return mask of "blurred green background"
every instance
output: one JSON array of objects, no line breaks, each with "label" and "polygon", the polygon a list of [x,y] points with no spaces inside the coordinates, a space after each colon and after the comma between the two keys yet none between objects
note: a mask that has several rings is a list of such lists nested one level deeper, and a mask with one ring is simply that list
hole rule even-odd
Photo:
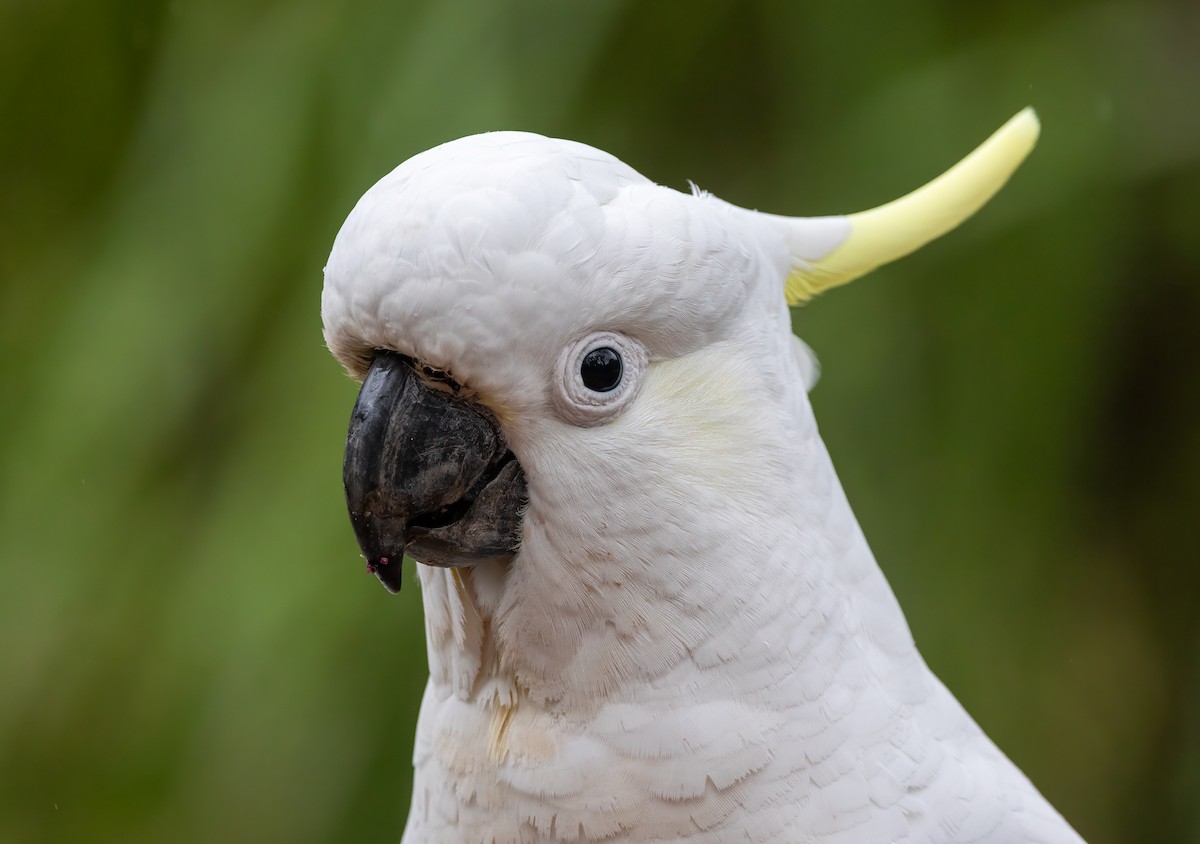
[{"label": "blurred green background", "polygon": [[321,268],[338,227],[360,194],[391,167],[428,146],[475,131],[513,127],[582,140],[614,153],[657,181],[686,190],[686,178],[735,203],[793,215],[854,211],[894,198],[941,172],[1026,103],[1037,106],[1045,127],[1040,148],[993,204],[956,234],[796,313],[796,326],[825,364],[813,401],[846,488],[929,662],[992,736],[1092,843],[1200,841],[1200,9],[1194,0],[982,4],[939,0],[804,2],[243,2],[45,0],[0,6],[0,842],[397,841],[407,808],[412,730],[426,668],[418,591],[390,597],[362,570],[340,493],[340,451],[355,389],[323,349],[319,316]]}]

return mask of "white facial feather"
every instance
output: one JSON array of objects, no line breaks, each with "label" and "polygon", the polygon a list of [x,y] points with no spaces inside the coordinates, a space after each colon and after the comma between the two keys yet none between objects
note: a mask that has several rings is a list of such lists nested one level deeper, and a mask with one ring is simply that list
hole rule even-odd
[{"label": "white facial feather", "polygon": [[[816,428],[806,393],[817,377],[815,357],[791,335],[784,281],[797,265],[789,244],[816,242],[772,218],[654,185],[612,157],[583,145],[519,133],[498,133],[457,140],[409,160],[368,191],[342,228],[328,263],[322,309],[328,345],[349,371],[361,376],[375,348],[396,350],[450,373],[493,409],[528,478],[529,501],[520,551],[512,563],[454,571],[421,567],[431,671],[418,729],[415,790],[404,842],[875,842],[1078,842],[1078,837],[986,737],[923,664],[900,611],[849,508]],[[563,411],[562,354],[595,332],[614,332],[647,354],[628,401],[594,419]],[[821,266],[804,264],[810,287]],[[836,237],[821,248],[837,255]]]},{"label": "white facial feather", "polygon": [[[766,256],[752,231],[753,218],[716,199],[695,197],[654,185],[611,156],[579,144],[508,131],[470,137],[435,148],[404,163],[367,192],[342,227],[328,261],[322,307],[328,346],[353,374],[361,376],[373,348],[390,347],[420,357],[482,393],[515,408],[539,405],[544,366],[569,339],[600,329],[635,334],[654,358],[681,356],[727,334],[732,318],[751,301]],[[761,225],[778,268],[788,262],[783,234]],[[782,309],[778,294],[759,299]]]}]

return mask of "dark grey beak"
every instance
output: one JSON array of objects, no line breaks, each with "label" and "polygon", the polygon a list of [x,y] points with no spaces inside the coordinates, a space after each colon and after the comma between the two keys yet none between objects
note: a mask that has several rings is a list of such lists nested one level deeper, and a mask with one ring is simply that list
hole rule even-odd
[{"label": "dark grey beak", "polygon": [[486,408],[458,394],[460,389],[450,381],[428,384],[417,373],[411,359],[390,351],[377,352],[352,411],[345,452],[343,477],[349,514],[368,568],[392,593],[400,590],[401,561],[405,552],[421,563],[440,566],[464,566],[511,559],[519,542],[526,491],[525,473],[506,444],[496,420]]}]

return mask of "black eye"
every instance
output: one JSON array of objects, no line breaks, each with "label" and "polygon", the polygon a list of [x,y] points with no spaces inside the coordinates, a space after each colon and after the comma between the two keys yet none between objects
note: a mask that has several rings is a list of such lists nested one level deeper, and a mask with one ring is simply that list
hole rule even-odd
[{"label": "black eye", "polygon": [[584,385],[589,389],[596,392],[608,392],[616,388],[621,382],[623,367],[621,356],[616,350],[610,347],[601,347],[589,351],[584,357],[581,363],[580,372]]}]

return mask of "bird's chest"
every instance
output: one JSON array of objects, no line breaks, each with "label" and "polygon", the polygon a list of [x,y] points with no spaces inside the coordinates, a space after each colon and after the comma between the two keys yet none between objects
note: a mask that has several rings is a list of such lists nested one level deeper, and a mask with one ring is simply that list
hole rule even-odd
[{"label": "bird's chest", "polygon": [[614,703],[578,719],[523,703],[510,707],[479,708],[452,697],[439,701],[427,698],[419,727],[413,802],[405,843],[441,841],[519,842],[671,840],[708,843],[725,840],[747,822],[769,827],[772,807],[791,788],[788,769],[772,746],[781,726],[764,713],[727,700],[678,710],[660,701],[644,704]]}]

